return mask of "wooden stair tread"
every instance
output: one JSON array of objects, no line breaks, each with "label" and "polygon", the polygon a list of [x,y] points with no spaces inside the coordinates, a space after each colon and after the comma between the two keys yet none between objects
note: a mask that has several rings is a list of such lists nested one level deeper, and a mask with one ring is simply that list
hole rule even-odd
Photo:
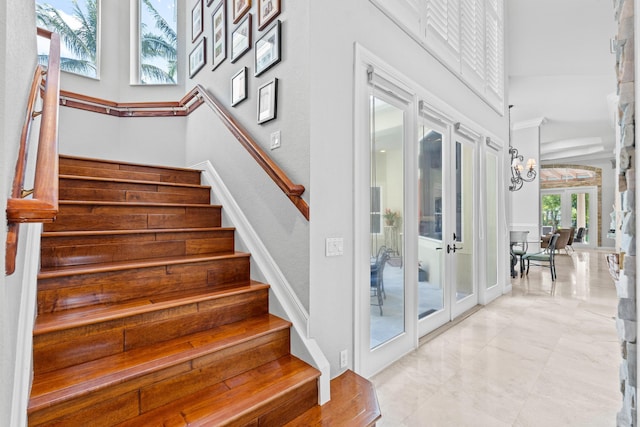
[{"label": "wooden stair tread", "polygon": [[208,232],[213,231],[234,231],[235,227],[203,227],[201,228],[183,228],[151,229],[136,229],[114,230],[108,230],[86,231],[82,230],[78,231],[46,231],[41,233],[41,237],[69,237],[92,236],[124,235],[135,234],[174,233]]},{"label": "wooden stair tread", "polygon": [[134,179],[114,178],[100,177],[76,175],[70,175],[62,174],[58,176],[61,179],[69,179],[85,181],[106,182],[113,182],[131,184],[135,184],[156,185],[169,187],[192,188],[202,188],[211,189],[210,186],[195,184],[182,183],[159,181],[138,180]]},{"label": "wooden stair tread", "polygon": [[79,327],[165,309],[193,303],[212,300],[228,296],[251,292],[262,289],[268,289],[269,285],[253,281],[249,286],[238,287],[212,291],[206,288],[189,292],[182,291],[178,293],[158,295],[157,297],[137,299],[118,304],[100,305],[76,308],[52,313],[44,313],[37,316],[33,334],[36,336],[57,331]]},{"label": "wooden stair tread", "polygon": [[122,427],[131,427],[143,425],[170,425],[170,421],[178,421],[180,425],[198,426],[243,425],[260,411],[260,407],[268,407],[271,402],[296,389],[302,384],[315,383],[320,375],[319,371],[291,355],[287,355],[276,360],[227,380],[222,384],[213,386],[165,405],[118,425]]},{"label": "wooden stair tread", "polygon": [[83,161],[100,163],[104,164],[121,165],[145,168],[151,168],[162,169],[171,171],[172,170],[187,172],[194,172],[200,173],[200,170],[196,169],[180,167],[169,166],[159,165],[151,165],[139,163],[115,160],[110,160],[86,157],[76,156],[64,154],[60,154],[59,157],[61,159],[65,159]]},{"label": "wooden stair tread", "polygon": [[233,254],[211,255],[192,255],[145,259],[128,261],[118,261],[100,264],[92,264],[68,266],[48,269],[41,269],[38,275],[38,279],[48,279],[67,276],[108,272],[131,269],[135,269],[168,265],[172,265],[193,263],[225,259],[249,257],[250,253],[236,252]]},{"label": "wooden stair tread", "polygon": [[373,426],[382,417],[373,384],[369,381],[350,370],[331,380],[331,400],[322,406],[316,405],[284,426],[290,427],[299,426],[322,426],[326,425],[337,426]]},{"label": "wooden stair tread", "polygon": [[212,208],[219,209],[223,207],[221,205],[207,204],[168,203],[137,202],[121,202],[99,201],[69,200],[60,200],[58,205],[73,205],[88,206],[92,205],[101,206],[116,206],[131,207],[135,206],[146,207],[155,207],[164,208],[168,207],[201,208]]},{"label": "wooden stair tread", "polygon": [[289,328],[292,323],[269,314],[230,324],[220,326],[212,330],[197,333],[125,352],[51,372],[44,373],[34,377],[29,406],[29,412],[41,410],[59,403],[86,395],[109,386],[117,385],[171,366],[176,365],[273,332]]}]

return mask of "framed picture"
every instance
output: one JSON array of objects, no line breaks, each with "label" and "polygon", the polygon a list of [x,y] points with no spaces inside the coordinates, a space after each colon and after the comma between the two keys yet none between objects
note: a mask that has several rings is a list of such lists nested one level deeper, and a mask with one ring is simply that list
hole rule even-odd
[{"label": "framed picture", "polygon": [[231,62],[234,63],[245,53],[251,48],[251,35],[252,31],[251,20],[251,14],[248,14],[237,27],[233,30],[231,40],[232,49],[231,56]]},{"label": "framed picture", "polygon": [[258,29],[262,30],[270,23],[280,14],[281,8],[281,0],[258,0]]},{"label": "framed picture", "polygon": [[240,71],[235,74],[231,79],[231,106],[235,106],[247,98],[247,68],[243,67]]},{"label": "framed picture", "polygon": [[223,1],[214,11],[212,15],[212,54],[213,68],[214,70],[223,62],[226,57],[226,25],[225,2]]},{"label": "framed picture", "polygon": [[197,0],[192,10],[192,24],[191,22],[192,30],[192,42],[196,40],[199,35],[203,32],[203,11],[202,0]]},{"label": "framed picture", "polygon": [[274,79],[259,87],[258,90],[258,106],[257,110],[258,116],[258,123],[261,124],[267,122],[276,118],[277,114],[277,93],[278,79],[274,77]]},{"label": "framed picture", "polygon": [[250,10],[251,6],[251,0],[232,0],[233,7],[233,11],[232,15],[234,24],[239,22],[242,17]]},{"label": "framed picture", "polygon": [[281,29],[280,31],[281,24],[279,20],[256,42],[255,51],[255,76],[258,76],[279,62],[281,58],[281,46],[280,39]]},{"label": "framed picture", "polygon": [[203,37],[200,41],[191,52],[189,56],[189,77],[193,78],[201,68],[205,65],[206,61],[206,37]]}]

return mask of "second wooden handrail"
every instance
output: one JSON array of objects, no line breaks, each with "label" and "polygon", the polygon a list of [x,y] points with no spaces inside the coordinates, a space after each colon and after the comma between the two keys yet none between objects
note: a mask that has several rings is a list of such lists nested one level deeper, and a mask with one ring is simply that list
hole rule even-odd
[{"label": "second wooden handrail", "polygon": [[[60,40],[57,34],[38,28],[37,35],[50,39],[49,58],[41,112],[36,112],[35,109],[43,73],[43,69],[38,65],[35,71],[29,96],[25,120],[21,134],[11,196],[7,200],[6,210],[8,227],[6,247],[5,270],[8,275],[15,271],[19,228],[19,223],[30,222],[53,222],[58,212],[58,123],[60,67]],[[31,199],[23,198],[32,191],[24,191],[24,184],[32,120],[37,116],[41,116],[35,172],[33,195]]]},{"label": "second wooden handrail", "polygon": [[293,183],[287,175],[267,154],[242,126],[231,115],[216,98],[212,95],[201,85],[197,85],[178,102],[119,103],[98,98],[91,97],[67,91],[61,91],[60,104],[64,106],[119,117],[156,117],[187,116],[203,104],[209,106],[218,116],[234,136],[274,182],[292,202],[308,221],[309,219],[309,206],[301,196],[305,190],[304,186]]}]

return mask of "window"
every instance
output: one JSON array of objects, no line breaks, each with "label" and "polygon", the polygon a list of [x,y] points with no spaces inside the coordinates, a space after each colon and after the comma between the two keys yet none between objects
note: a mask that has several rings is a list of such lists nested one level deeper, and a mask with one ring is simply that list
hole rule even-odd
[{"label": "window", "polygon": [[491,106],[502,114],[504,107],[504,7],[503,0],[398,0],[391,2],[380,0],[369,0],[374,4],[414,39],[435,56]]},{"label": "window", "polygon": [[[93,78],[99,78],[98,56],[99,36],[99,0],[36,0],[36,17],[37,25],[59,34],[61,38],[61,70]],[[45,66],[48,61],[48,47],[43,40],[39,38],[38,52],[39,62]]]},{"label": "window", "polygon": [[133,61],[137,66],[134,73],[133,83],[144,84],[177,84],[177,15],[176,0],[138,0],[138,18],[136,22],[137,37],[138,43],[137,49],[138,55]]}]

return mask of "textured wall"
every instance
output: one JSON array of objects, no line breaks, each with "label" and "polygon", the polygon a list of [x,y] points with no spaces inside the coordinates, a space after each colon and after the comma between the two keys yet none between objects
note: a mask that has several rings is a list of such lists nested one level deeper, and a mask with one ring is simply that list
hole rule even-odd
[{"label": "textured wall", "polygon": [[619,167],[620,173],[619,180],[621,192],[627,192],[622,209],[624,213],[621,230],[622,235],[620,251],[625,255],[617,286],[619,300],[617,325],[621,346],[622,363],[620,369],[620,379],[623,402],[617,421],[617,426],[637,426],[637,318],[635,273],[636,259],[635,205],[636,175],[633,166],[635,159],[635,124],[634,15],[634,0],[614,0],[615,11],[618,24],[617,45],[617,65],[619,102],[620,148]]}]

